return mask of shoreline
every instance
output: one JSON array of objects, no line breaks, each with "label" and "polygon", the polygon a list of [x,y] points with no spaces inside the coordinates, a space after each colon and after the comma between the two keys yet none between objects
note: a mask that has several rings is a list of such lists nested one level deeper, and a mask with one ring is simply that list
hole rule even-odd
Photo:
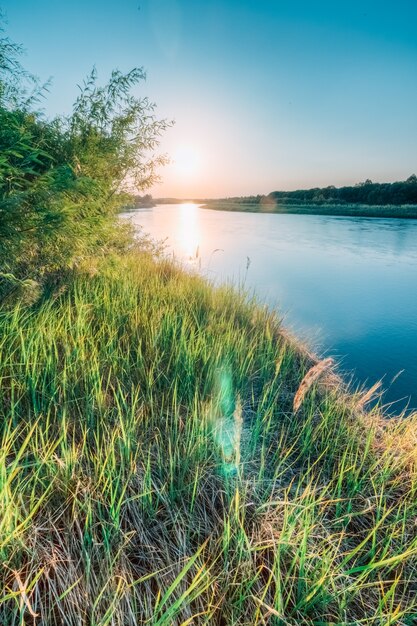
[{"label": "shoreline", "polygon": [[309,205],[300,204],[276,205],[254,205],[242,203],[231,203],[219,201],[211,201],[213,202],[199,203],[201,208],[221,211],[238,212],[247,212],[263,214],[287,214],[310,215],[318,215],[340,217],[354,217],[375,218],[398,219],[417,219],[417,206],[413,205],[400,205],[396,206],[390,205]]}]

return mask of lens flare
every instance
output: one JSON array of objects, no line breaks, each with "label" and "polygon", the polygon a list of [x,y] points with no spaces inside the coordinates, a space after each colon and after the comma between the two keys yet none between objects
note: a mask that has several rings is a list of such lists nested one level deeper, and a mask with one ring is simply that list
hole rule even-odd
[{"label": "lens flare", "polygon": [[240,397],[235,395],[232,375],[228,369],[221,369],[218,374],[216,399],[215,406],[215,414],[213,421],[213,432],[215,440],[220,450],[223,462],[222,465],[222,471],[225,475],[234,476],[239,473],[240,459],[240,450],[242,427],[242,409]]}]

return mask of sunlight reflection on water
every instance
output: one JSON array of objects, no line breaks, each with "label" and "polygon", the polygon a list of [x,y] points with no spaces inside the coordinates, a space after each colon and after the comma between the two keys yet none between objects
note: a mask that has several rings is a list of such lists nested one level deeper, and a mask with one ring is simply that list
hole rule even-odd
[{"label": "sunlight reflection on water", "polygon": [[196,259],[198,255],[201,237],[199,214],[199,206],[193,203],[187,203],[179,205],[179,218],[176,222],[177,226],[176,235],[176,239],[178,243],[176,247],[176,251],[179,256],[189,260]]}]

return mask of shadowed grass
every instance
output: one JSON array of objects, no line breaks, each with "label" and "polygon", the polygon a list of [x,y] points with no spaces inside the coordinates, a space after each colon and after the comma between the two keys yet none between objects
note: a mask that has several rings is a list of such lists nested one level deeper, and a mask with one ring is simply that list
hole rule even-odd
[{"label": "shadowed grass", "polygon": [[367,415],[360,410],[365,396],[350,395],[329,376],[316,380],[305,391],[296,412],[292,409],[297,390],[314,363],[281,328],[277,317],[227,288],[214,289],[201,279],[184,273],[170,262],[135,253],[122,258],[112,257],[75,277],[66,289],[28,308],[18,304],[0,313],[0,542],[1,570],[0,623],[8,626],[24,624],[63,625],[209,624],[232,625],[414,624],[417,618],[416,444],[416,418],[383,422],[376,409]]}]

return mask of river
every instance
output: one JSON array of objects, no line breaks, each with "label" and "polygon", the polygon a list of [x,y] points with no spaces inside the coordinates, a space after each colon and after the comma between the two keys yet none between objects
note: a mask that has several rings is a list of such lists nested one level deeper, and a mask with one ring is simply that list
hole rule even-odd
[{"label": "river", "polygon": [[261,301],[278,310],[285,325],[319,354],[335,357],[343,374],[358,383],[370,385],[382,378],[385,391],[382,400],[392,414],[406,408],[417,408],[417,220],[413,220],[225,212],[204,209],[193,203],[158,205],[151,209],[142,209],[123,215],[155,239],[166,240],[166,251],[188,266],[198,269],[203,275],[215,282],[231,281],[256,294]]}]

